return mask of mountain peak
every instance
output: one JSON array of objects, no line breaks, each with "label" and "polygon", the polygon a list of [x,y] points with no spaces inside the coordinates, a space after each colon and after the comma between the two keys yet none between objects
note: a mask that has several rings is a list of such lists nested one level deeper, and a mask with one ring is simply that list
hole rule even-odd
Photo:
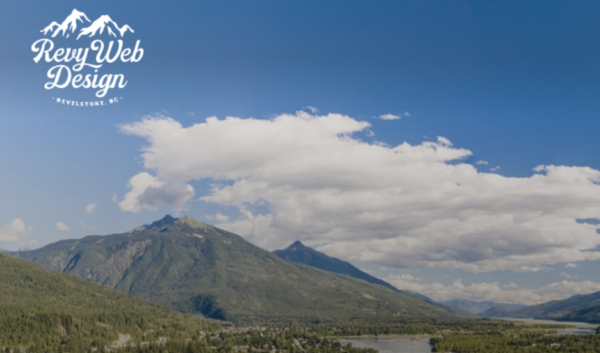
[{"label": "mountain peak", "polygon": [[399,291],[394,286],[378,278],[372,276],[360,270],[351,264],[336,258],[331,257],[310,247],[305,246],[301,241],[297,240],[284,250],[275,250],[273,253],[286,260],[311,266],[327,271],[362,279],[368,282],[384,286],[396,291]]},{"label": "mountain peak", "polygon": [[299,250],[306,249],[309,248],[305,246],[301,241],[297,240],[289,246],[286,250]]},{"label": "mountain peak", "polygon": [[194,229],[199,229],[206,230],[213,227],[209,225],[199,221],[188,215],[181,218],[175,218],[170,215],[166,215],[165,217],[150,224],[147,224],[134,229],[134,231],[142,231],[147,230],[159,232],[172,231],[178,230],[182,229],[182,226]]},{"label": "mountain peak", "polygon": [[186,215],[183,217],[178,219],[175,223],[176,224],[182,225],[186,225],[192,228],[207,229],[205,228],[210,227],[210,225],[203,223],[188,215]]},{"label": "mountain peak", "polygon": [[173,216],[167,214],[165,217],[150,224],[147,228],[162,228],[169,225],[174,224],[177,220],[177,218],[171,217]]}]

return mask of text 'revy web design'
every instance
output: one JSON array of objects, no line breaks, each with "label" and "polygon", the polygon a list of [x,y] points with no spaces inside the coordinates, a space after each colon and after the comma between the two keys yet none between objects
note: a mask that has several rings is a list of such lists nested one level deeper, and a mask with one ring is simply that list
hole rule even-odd
[{"label": "text 'revy web design'", "polygon": [[[48,91],[70,88],[77,90],[89,90],[94,93],[84,99],[67,99],[55,96],[51,98],[58,103],[75,106],[102,106],[119,102],[123,98],[118,94],[118,90],[127,87],[128,81],[124,73],[111,71],[116,68],[121,69],[125,68],[118,63],[136,63],[142,60],[144,52],[139,39],[132,41],[135,31],[127,23],[120,26],[108,15],[102,15],[92,22],[85,13],[73,9],[70,15],[61,23],[53,21],[41,30],[43,38],[37,40],[32,44],[31,49],[34,54],[33,61],[37,64],[45,62],[51,64],[46,75],[49,80],[42,86]],[[63,96],[69,93],[55,93]]]}]

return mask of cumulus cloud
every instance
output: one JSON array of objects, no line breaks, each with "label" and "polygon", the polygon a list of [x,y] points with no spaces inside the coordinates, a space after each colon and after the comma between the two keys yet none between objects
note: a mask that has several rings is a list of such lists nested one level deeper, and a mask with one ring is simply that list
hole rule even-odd
[{"label": "cumulus cloud", "polygon": [[453,299],[465,299],[478,301],[487,300],[508,303],[518,303],[530,305],[537,304],[553,300],[564,299],[577,294],[586,294],[600,291],[600,283],[589,281],[574,282],[574,281],[563,281],[550,283],[538,288],[521,288],[512,282],[508,285],[502,286],[497,282],[488,283],[484,282],[464,284],[462,279],[456,279],[451,285],[446,285],[439,283],[425,283],[420,279],[408,274],[396,275],[392,274],[384,279],[400,289],[414,291],[428,296],[437,301],[445,301]]},{"label": "cumulus cloud", "polygon": [[472,155],[471,151],[453,146],[450,140],[443,137],[413,145],[404,142],[395,146],[359,140],[353,134],[367,130],[371,124],[340,114],[317,115],[302,111],[295,114],[282,114],[271,119],[211,118],[186,128],[172,118],[152,117],[121,126],[121,131],[147,139],[141,155],[146,169],[129,180],[129,192],[119,204],[122,210],[134,212],[155,208],[162,203],[183,209],[196,192],[189,182],[206,179],[213,182],[213,187],[201,196],[202,201],[237,208],[241,216],[217,225],[244,236],[253,243],[274,248],[283,247],[295,240],[324,244],[318,249],[333,256],[394,267],[458,268],[473,272],[498,270],[537,271],[550,264],[600,259],[600,252],[594,250],[600,243],[597,224],[581,223],[576,219],[598,219],[600,215],[600,171],[587,167],[559,166],[538,166],[530,177],[514,178],[488,172],[480,172],[472,165],[461,161]]},{"label": "cumulus cloud", "polygon": [[25,224],[24,221],[19,218],[16,218],[8,224],[0,227],[0,243],[18,242],[23,240],[27,238],[34,227]]},{"label": "cumulus cloud", "polygon": [[56,229],[62,232],[66,232],[70,230],[70,227],[66,225],[67,224],[61,222],[57,222],[55,225]]},{"label": "cumulus cloud", "polygon": [[488,165],[488,162],[483,160],[478,160],[476,163],[476,164],[481,165]]},{"label": "cumulus cloud", "polygon": [[90,214],[94,212],[97,206],[95,203],[91,203],[93,204],[88,204],[84,209],[86,214]]},{"label": "cumulus cloud", "polygon": [[218,222],[225,222],[229,221],[229,216],[219,213],[214,214],[216,215],[207,215],[206,218],[210,220],[214,220]]},{"label": "cumulus cloud", "polygon": [[569,263],[565,264],[565,267],[568,268],[575,268],[580,267],[576,264],[574,263]]},{"label": "cumulus cloud", "polygon": [[174,180],[164,181],[145,172],[136,175],[130,179],[128,185],[131,190],[119,204],[120,209],[124,211],[128,211],[136,213],[143,209],[155,210],[160,203],[168,204],[179,210],[185,209],[187,203],[195,194],[194,188],[190,185]]},{"label": "cumulus cloud", "polygon": [[392,114],[382,114],[384,115],[380,115],[380,119],[385,120],[397,120],[401,119],[401,116]]}]

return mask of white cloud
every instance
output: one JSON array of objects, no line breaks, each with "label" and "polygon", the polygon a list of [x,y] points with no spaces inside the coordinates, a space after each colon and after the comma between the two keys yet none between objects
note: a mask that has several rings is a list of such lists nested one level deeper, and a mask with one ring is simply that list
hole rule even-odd
[{"label": "white cloud", "polygon": [[66,232],[70,230],[70,227],[66,225],[67,224],[61,222],[57,222],[55,225],[56,229],[62,232]]},{"label": "white cloud", "polygon": [[319,112],[318,108],[311,106],[307,106],[305,107],[304,108],[304,109],[312,113],[313,114],[315,114]]},{"label": "white cloud", "polygon": [[408,117],[412,115],[408,112],[406,111],[405,111],[404,112],[404,116]]},{"label": "white cloud", "polygon": [[401,119],[401,116],[392,114],[382,114],[384,115],[380,115],[380,119],[385,120],[397,120]]},{"label": "white cloud", "polygon": [[210,220],[214,220],[218,222],[225,222],[229,221],[229,216],[219,213],[214,214],[216,215],[207,215],[206,218]]},{"label": "white cloud", "polygon": [[483,160],[478,160],[476,163],[476,164],[481,165],[488,165],[488,162]]},{"label": "white cloud", "polygon": [[162,203],[170,205],[179,210],[184,209],[188,201],[194,196],[195,192],[193,187],[183,182],[172,181],[166,182],[145,172],[136,175],[130,179],[128,185],[131,190],[119,204],[121,210],[137,213],[142,209],[154,210]]},{"label": "white cloud", "polygon": [[428,296],[437,301],[445,301],[453,299],[465,299],[478,301],[487,300],[506,303],[518,303],[531,305],[554,300],[564,299],[577,294],[586,294],[600,291],[600,283],[588,281],[575,282],[571,281],[563,281],[551,283],[538,288],[519,288],[519,286],[512,282],[508,285],[502,286],[497,282],[488,283],[484,282],[464,284],[462,279],[456,279],[451,285],[445,285],[438,283],[425,283],[420,279],[407,274],[399,275],[390,274],[385,280],[400,289],[414,291]]},{"label": "white cloud", "polygon": [[16,218],[8,224],[0,227],[0,243],[19,242],[27,238],[34,227],[25,224],[20,218]]},{"label": "white cloud", "polygon": [[152,209],[163,203],[178,208],[183,208],[195,193],[189,182],[206,179],[214,181],[213,188],[200,196],[202,201],[236,207],[243,216],[217,225],[242,235],[257,245],[281,249],[296,239],[324,244],[319,250],[340,258],[395,267],[459,268],[473,272],[497,270],[537,271],[550,264],[600,259],[600,252],[594,250],[600,243],[595,224],[577,222],[577,219],[597,219],[600,214],[600,171],[587,167],[539,166],[530,177],[511,178],[492,173],[479,172],[475,167],[460,160],[473,154],[469,150],[453,147],[447,137],[414,145],[403,143],[396,146],[361,141],[351,135],[369,128],[370,124],[340,114],[312,115],[306,111],[276,116],[272,119],[208,118],[206,122],[187,127],[170,118],[150,118],[120,127],[123,132],[145,138],[149,143],[143,150],[142,157],[147,171],[130,178],[130,191],[119,204],[122,210],[138,212],[142,209]]},{"label": "white cloud", "polygon": [[494,167],[490,168],[490,171],[494,172],[499,170],[502,168],[499,166]]},{"label": "white cloud", "polygon": [[85,208],[85,212],[86,214],[90,214],[94,212],[97,206],[95,203],[91,203],[93,204],[88,204]]},{"label": "white cloud", "polygon": [[574,275],[572,275],[566,272],[561,272],[560,275],[562,276],[570,279],[573,278],[575,279],[579,277],[580,276]]},{"label": "white cloud", "polygon": [[566,265],[565,263],[565,268],[575,268],[580,267],[577,264],[573,263],[567,263]]},{"label": "white cloud", "polygon": [[561,293],[565,293],[564,297],[571,296],[577,294],[585,294],[592,293],[600,291],[600,283],[589,281],[582,281],[578,282],[570,281],[563,280],[563,281],[551,283],[541,288],[555,291]]}]

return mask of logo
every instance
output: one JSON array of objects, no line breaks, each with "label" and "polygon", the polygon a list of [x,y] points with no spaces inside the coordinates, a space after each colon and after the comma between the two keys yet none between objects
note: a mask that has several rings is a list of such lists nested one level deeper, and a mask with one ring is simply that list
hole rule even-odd
[{"label": "logo", "polygon": [[[33,59],[36,64],[45,62],[53,65],[48,70],[46,75],[49,80],[42,86],[47,90],[73,89],[90,91],[89,98],[83,99],[64,99],[65,94],[60,93],[61,97],[52,97],[57,103],[77,106],[99,106],[117,103],[122,99],[117,91],[126,87],[128,83],[125,74],[112,71],[113,68],[119,70],[129,64],[138,62],[144,57],[144,51],[138,38],[133,45],[127,46],[132,42],[129,38],[134,35],[134,31],[127,23],[120,27],[109,15],[102,15],[93,22],[84,13],[74,9],[70,15],[60,24],[54,21],[40,31],[44,37],[34,42],[30,48],[35,55]],[[124,40],[126,35],[129,43]],[[75,43],[70,45],[64,43]],[[70,92],[78,91],[66,90]]]}]

